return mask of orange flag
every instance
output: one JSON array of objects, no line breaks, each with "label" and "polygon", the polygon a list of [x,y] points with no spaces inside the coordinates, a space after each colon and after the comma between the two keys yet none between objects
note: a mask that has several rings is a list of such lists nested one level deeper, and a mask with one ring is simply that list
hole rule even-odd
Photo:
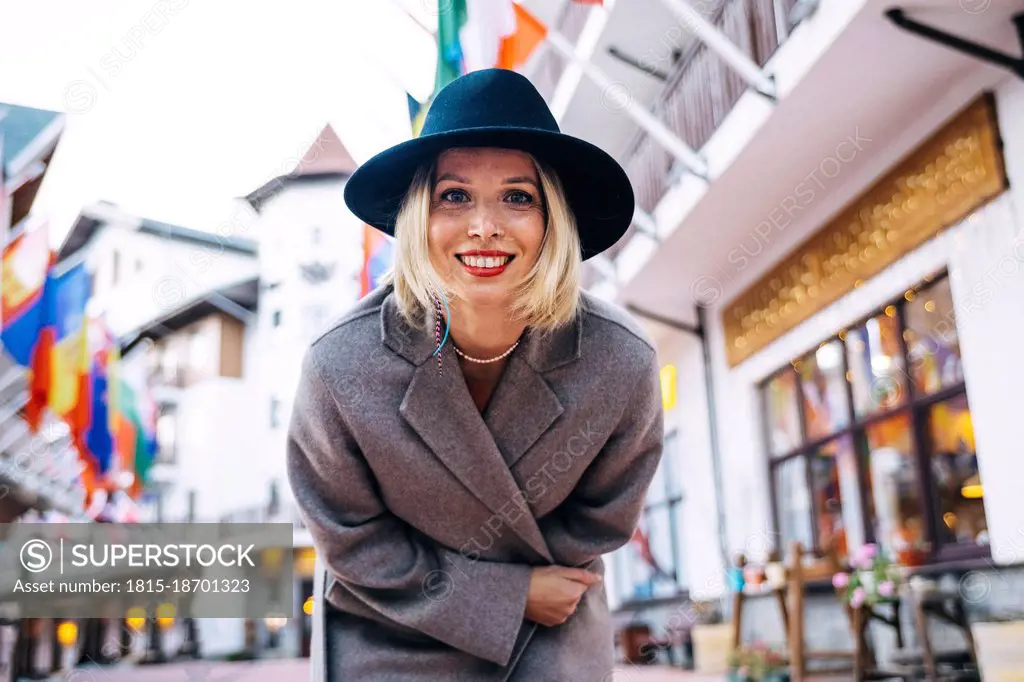
[{"label": "orange flag", "polygon": [[514,33],[502,39],[499,50],[498,67],[508,69],[515,69],[525,64],[536,47],[545,39],[547,32],[546,26],[519,4],[514,4],[516,24],[516,29]]}]

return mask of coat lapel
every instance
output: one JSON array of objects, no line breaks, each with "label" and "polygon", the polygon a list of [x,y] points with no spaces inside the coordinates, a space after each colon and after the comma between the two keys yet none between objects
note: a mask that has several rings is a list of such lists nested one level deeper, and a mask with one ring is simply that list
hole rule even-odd
[{"label": "coat lapel", "polygon": [[465,487],[544,559],[553,560],[532,514],[517,513],[515,505],[525,505],[523,495],[510,469],[564,413],[564,406],[541,373],[579,358],[582,331],[578,322],[550,334],[540,335],[528,329],[519,348],[511,355],[509,363],[484,415],[480,413],[473,401],[450,345],[445,348],[441,375],[438,374],[432,339],[428,334],[411,328],[400,314],[392,293],[381,304],[382,342],[417,366],[400,407],[400,414],[433,452]]},{"label": "coat lapel", "polygon": [[448,353],[442,364],[442,373],[439,377],[435,362],[426,362],[416,369],[400,407],[400,414],[433,452],[472,494],[543,558],[553,560],[532,514],[519,512],[523,504],[521,492],[470,395],[453,354]]},{"label": "coat lapel", "polygon": [[557,396],[540,374],[535,371],[521,355],[513,354],[484,414],[486,426],[493,437],[507,465],[511,468],[552,425],[565,410]]}]

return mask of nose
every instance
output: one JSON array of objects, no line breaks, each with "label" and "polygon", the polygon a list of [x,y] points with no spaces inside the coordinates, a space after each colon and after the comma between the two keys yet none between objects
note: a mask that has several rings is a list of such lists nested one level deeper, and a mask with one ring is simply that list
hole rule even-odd
[{"label": "nose", "polygon": [[478,237],[484,240],[491,238],[497,239],[503,237],[504,229],[499,209],[490,202],[480,202],[477,208],[470,217],[468,232],[469,236]]}]

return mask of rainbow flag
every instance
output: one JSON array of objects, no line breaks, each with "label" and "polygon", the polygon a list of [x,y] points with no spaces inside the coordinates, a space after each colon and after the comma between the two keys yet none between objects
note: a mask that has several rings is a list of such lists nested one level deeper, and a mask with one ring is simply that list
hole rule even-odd
[{"label": "rainbow flag", "polygon": [[393,258],[393,243],[389,237],[373,227],[364,224],[363,247],[363,263],[360,281],[360,298],[366,295],[377,287],[381,279],[389,270],[392,266]]}]

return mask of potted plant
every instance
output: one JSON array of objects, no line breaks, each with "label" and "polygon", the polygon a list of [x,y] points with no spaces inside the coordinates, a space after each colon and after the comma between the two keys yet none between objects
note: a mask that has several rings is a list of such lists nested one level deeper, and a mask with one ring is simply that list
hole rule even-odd
[{"label": "potted plant", "polygon": [[853,608],[857,608],[891,602],[897,598],[901,579],[898,569],[874,544],[864,544],[851,559],[851,571],[836,573],[833,577],[833,586],[839,591],[844,602]]},{"label": "potted plant", "polygon": [[1010,682],[1021,679],[1021,672],[1024,668],[1024,649],[1021,645],[1024,640],[1024,612],[1005,612],[986,616],[971,623],[971,632],[974,639],[978,660],[979,673],[986,682]]},{"label": "potted plant", "polygon": [[771,648],[763,642],[756,642],[748,646],[741,647],[732,651],[729,658],[729,682],[789,682],[789,677],[784,656]]}]

